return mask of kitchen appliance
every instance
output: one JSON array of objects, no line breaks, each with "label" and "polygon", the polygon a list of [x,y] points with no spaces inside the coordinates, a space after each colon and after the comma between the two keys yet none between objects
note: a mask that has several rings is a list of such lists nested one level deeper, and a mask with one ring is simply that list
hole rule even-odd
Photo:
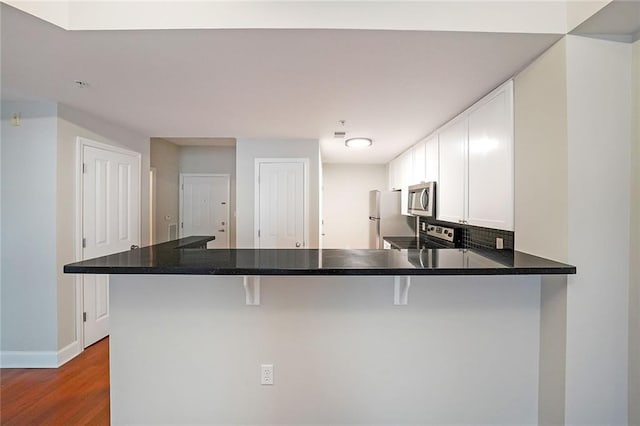
[{"label": "kitchen appliance", "polygon": [[436,225],[428,224],[426,234],[420,241],[420,245],[418,250],[409,250],[407,254],[409,262],[417,267],[424,268],[442,267],[443,260],[448,265],[458,265],[462,268],[462,261],[465,250],[452,250],[442,251],[437,249],[458,249],[462,248],[462,237],[460,229],[444,227]]},{"label": "kitchen appliance", "polygon": [[384,191],[372,190],[369,194],[369,249],[381,249],[384,247],[383,236],[414,236],[415,232],[410,225],[412,219],[401,214],[401,191]]},{"label": "kitchen appliance", "polygon": [[435,192],[436,182],[424,182],[416,185],[409,186],[408,191],[408,213],[417,216],[434,217],[436,213],[435,208]]},{"label": "kitchen appliance", "polygon": [[461,229],[451,228],[431,224],[427,224],[426,236],[420,243],[421,248],[461,248],[462,246]]}]

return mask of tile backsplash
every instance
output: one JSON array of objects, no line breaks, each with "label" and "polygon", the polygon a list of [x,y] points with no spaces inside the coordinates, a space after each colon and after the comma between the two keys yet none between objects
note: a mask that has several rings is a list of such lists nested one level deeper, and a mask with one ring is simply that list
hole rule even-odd
[{"label": "tile backsplash", "polygon": [[[419,217],[421,231],[421,222],[459,229],[461,229],[461,243],[463,248],[492,249],[496,249],[496,238],[503,238],[503,249],[514,250],[514,232],[481,227],[469,225],[465,225],[439,221],[433,219]],[[426,236],[426,232],[420,231],[421,236]]]}]

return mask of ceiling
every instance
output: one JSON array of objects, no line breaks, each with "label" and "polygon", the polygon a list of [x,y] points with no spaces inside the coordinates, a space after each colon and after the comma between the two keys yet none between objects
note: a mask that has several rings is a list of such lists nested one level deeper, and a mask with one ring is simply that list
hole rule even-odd
[{"label": "ceiling", "polygon": [[640,1],[636,0],[614,0],[594,15],[573,30],[571,34],[588,35],[605,38],[612,38],[617,40],[630,42],[640,39]]},{"label": "ceiling", "polygon": [[[1,28],[2,48],[2,97],[52,100],[87,112],[150,137],[175,138],[201,138],[320,139],[323,161],[349,163],[385,163],[516,73],[561,37],[556,34],[533,34],[360,30],[223,30],[68,31],[2,4]],[[365,151],[346,149],[343,139],[333,138],[334,131],[346,131],[347,137],[361,136],[373,138],[374,146]],[[89,86],[81,89],[76,87],[74,80],[86,81]]]}]

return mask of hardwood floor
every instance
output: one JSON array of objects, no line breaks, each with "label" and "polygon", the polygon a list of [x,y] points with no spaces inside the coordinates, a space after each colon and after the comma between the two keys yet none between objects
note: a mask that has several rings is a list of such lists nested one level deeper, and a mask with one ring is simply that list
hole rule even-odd
[{"label": "hardwood floor", "polygon": [[0,369],[0,425],[109,425],[110,420],[109,407],[109,364],[108,337],[89,347],[80,355],[57,369]]}]

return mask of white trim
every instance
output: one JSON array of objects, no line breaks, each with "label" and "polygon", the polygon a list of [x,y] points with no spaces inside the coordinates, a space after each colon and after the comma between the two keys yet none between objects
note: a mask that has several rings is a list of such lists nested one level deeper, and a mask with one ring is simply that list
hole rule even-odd
[{"label": "white trim", "polygon": [[70,344],[56,352],[57,351],[4,351],[0,352],[0,368],[57,368],[80,354],[82,350],[80,343],[76,340]]},{"label": "white trim", "polygon": [[179,207],[178,234],[179,238],[183,237],[182,219],[183,215],[183,191],[184,177],[226,177],[226,183],[228,199],[226,206],[226,213],[227,233],[226,231],[227,248],[230,248],[230,230],[231,226],[230,215],[230,210],[231,192],[230,188],[231,174],[202,173],[179,173]]},{"label": "white trim", "polygon": [[260,165],[263,163],[303,163],[303,195],[304,199],[303,214],[303,240],[303,248],[308,248],[309,244],[309,174],[310,160],[307,156],[303,158],[254,158],[254,231],[253,235],[254,239],[253,248],[259,248],[259,241],[258,234],[260,214],[259,208],[260,204],[260,196],[259,177]]},{"label": "white trim", "polygon": [[0,364],[1,368],[57,368],[58,357],[56,351],[4,351],[0,353]]},{"label": "white trim", "polygon": [[157,171],[156,167],[151,166],[150,168],[148,178],[149,176],[149,245],[154,245],[157,241],[156,229],[157,225],[156,221],[157,207]]},{"label": "white trim", "polygon": [[57,365],[60,366],[66,363],[80,354],[83,350],[79,340],[76,340],[58,351],[57,356]]},{"label": "white trim", "polygon": [[[141,197],[142,181],[142,154],[131,150],[99,142],[79,136],[76,139],[76,175],[75,238],[75,262],[84,260],[82,248],[83,230],[82,226],[83,210],[83,200],[82,196],[83,192],[83,177],[84,147],[86,146],[136,157],[138,161],[138,179],[139,197]],[[75,274],[75,292],[76,298],[75,305],[76,313],[75,317],[76,329],[76,342],[79,342],[80,347],[79,353],[84,350],[84,346],[80,342],[84,342],[83,311],[84,313],[83,296],[83,274]],[[141,242],[142,220],[142,199],[140,198],[138,211],[138,246]]]}]

